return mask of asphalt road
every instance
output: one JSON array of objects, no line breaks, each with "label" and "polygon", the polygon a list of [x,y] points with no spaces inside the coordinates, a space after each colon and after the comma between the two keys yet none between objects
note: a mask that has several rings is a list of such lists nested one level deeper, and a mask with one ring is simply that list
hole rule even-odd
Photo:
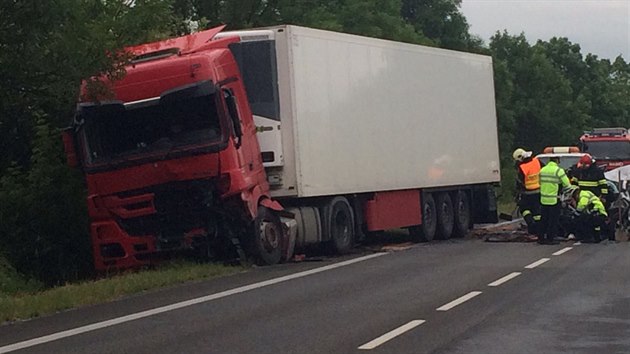
[{"label": "asphalt road", "polygon": [[0,352],[41,353],[405,353],[629,353],[630,347],[630,243],[543,246],[530,243],[485,243],[476,239],[416,245],[408,250],[381,254],[364,254],[322,261],[266,267],[224,278],[181,286],[140,295],[112,303],[62,313],[41,319],[0,326]]}]

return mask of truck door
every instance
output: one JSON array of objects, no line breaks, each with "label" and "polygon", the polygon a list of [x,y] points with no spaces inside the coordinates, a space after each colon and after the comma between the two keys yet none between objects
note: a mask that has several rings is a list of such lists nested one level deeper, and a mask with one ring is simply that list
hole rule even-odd
[{"label": "truck door", "polygon": [[236,138],[240,166],[244,168],[248,171],[252,171],[256,169],[258,162],[259,150],[255,136],[255,128],[251,119],[245,119],[244,111],[242,104],[247,101],[238,96],[238,87],[234,87],[234,83],[223,87],[223,95],[227,109],[233,121],[233,134],[242,136]]}]

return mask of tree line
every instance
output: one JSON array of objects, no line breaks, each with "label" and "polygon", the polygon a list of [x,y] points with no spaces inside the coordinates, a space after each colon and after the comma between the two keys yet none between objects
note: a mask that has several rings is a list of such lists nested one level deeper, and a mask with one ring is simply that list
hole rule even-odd
[{"label": "tree line", "polygon": [[487,44],[470,32],[470,27],[460,10],[461,0],[62,0],[49,1],[28,0],[5,0],[0,5],[0,154],[0,266],[48,285],[84,278],[92,274],[91,255],[85,199],[85,189],[80,172],[66,167],[59,131],[71,121],[82,80],[100,74],[115,78],[124,75],[125,56],[119,55],[119,48],[224,24],[230,30],[284,24],[293,24],[489,55],[493,56],[500,149],[506,189],[512,185],[511,151],[516,147],[524,147],[538,152],[545,146],[574,144],[583,130],[595,127],[629,126],[630,65],[621,57],[611,60],[581,52],[580,46],[566,38],[556,38],[530,43],[524,33],[514,34],[498,30]]}]

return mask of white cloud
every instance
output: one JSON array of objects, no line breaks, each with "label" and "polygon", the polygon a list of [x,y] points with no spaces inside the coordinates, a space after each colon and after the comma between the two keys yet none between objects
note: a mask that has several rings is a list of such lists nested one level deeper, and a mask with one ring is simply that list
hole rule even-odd
[{"label": "white cloud", "polygon": [[553,37],[567,37],[572,42],[580,45],[583,54],[592,53],[602,58],[613,59],[621,53],[627,62],[630,57],[630,0],[469,0],[463,0],[461,10],[471,26],[471,33],[476,34],[488,42],[490,37],[497,31],[507,30],[510,34],[515,35],[524,32],[528,40],[532,43],[539,39],[548,40]]}]

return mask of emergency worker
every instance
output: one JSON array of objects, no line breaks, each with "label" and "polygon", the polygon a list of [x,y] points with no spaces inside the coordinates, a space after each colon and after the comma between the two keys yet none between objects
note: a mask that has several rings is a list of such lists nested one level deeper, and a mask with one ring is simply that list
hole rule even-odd
[{"label": "emergency worker", "polygon": [[[603,170],[595,164],[595,160],[590,154],[585,154],[579,161],[571,177],[571,182],[579,187],[581,191],[589,191],[596,195],[602,202],[607,211],[612,200],[609,200],[609,196],[608,185]],[[608,227],[606,227],[602,230],[607,238],[612,238],[615,232]]]},{"label": "emergency worker", "polygon": [[601,240],[601,232],[608,215],[603,203],[594,193],[588,190],[582,190],[576,186],[571,196],[576,206],[576,210],[581,214],[577,218],[575,227],[577,239],[585,243],[599,243]]},{"label": "emergency worker", "polygon": [[587,154],[583,155],[577,164],[577,168],[573,171],[572,175],[571,182],[579,187],[581,191],[590,191],[598,197],[601,198],[604,203],[606,203],[605,199],[608,194],[608,186],[603,170],[598,167],[591,155]]},{"label": "emergency worker", "polygon": [[528,233],[533,234],[538,234],[538,228],[540,220],[540,187],[539,174],[541,169],[544,164],[535,157],[533,157],[531,151],[527,151],[521,148],[517,148],[512,155],[515,161],[517,170],[516,185],[516,189],[519,194],[518,204],[520,212],[524,219],[527,225]]},{"label": "emergency worker", "polygon": [[538,243],[543,244],[557,244],[554,238],[557,234],[559,223],[561,209],[561,205],[559,201],[559,196],[562,189],[568,189],[572,186],[564,170],[558,166],[559,157],[555,156],[550,158],[549,162],[540,170],[540,192],[541,214],[540,230],[539,234]]}]

